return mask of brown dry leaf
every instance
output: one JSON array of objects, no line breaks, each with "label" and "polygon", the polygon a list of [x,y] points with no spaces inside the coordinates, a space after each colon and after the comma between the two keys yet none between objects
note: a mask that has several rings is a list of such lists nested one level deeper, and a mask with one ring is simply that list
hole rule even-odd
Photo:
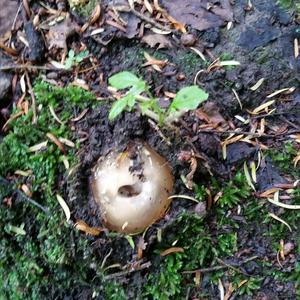
[{"label": "brown dry leaf", "polygon": [[142,65],[144,67],[148,66],[152,66],[156,71],[161,72],[162,70],[160,69],[164,68],[168,61],[167,59],[165,60],[159,60],[151,56],[146,52],[144,52],[144,56],[147,61],[147,62]]},{"label": "brown dry leaf", "polygon": [[183,253],[184,251],[185,250],[181,247],[171,247],[160,253],[161,256],[166,256],[173,253]]},{"label": "brown dry leaf", "polygon": [[283,93],[284,94],[289,94],[294,92],[296,88],[297,87],[291,87],[289,88],[285,88],[278,90],[277,90],[269,95],[268,94],[267,98],[271,98],[275,96]]},{"label": "brown dry leaf", "polygon": [[268,198],[270,197],[275,193],[281,190],[279,189],[281,188],[271,188],[258,195],[259,198]]},{"label": "brown dry leaf", "polygon": [[81,31],[82,32],[84,32],[88,27],[96,22],[99,18],[101,14],[101,8],[100,4],[97,4],[94,9],[92,13],[92,14],[87,22],[82,26]]},{"label": "brown dry leaf", "polygon": [[300,134],[295,134],[297,135],[292,135],[289,137],[296,139],[294,140],[298,143],[300,143]]},{"label": "brown dry leaf", "polygon": [[85,109],[77,116],[71,119],[72,122],[76,122],[80,120],[85,116],[89,109],[90,108],[87,108]]},{"label": "brown dry leaf", "polygon": [[272,101],[269,101],[261,105],[256,108],[251,112],[250,113],[254,115],[255,115],[267,110],[269,106],[270,106],[275,103],[275,100],[270,100]]},{"label": "brown dry leaf", "polygon": [[157,48],[157,49],[170,48],[174,47],[173,46],[169,38],[164,35],[152,33],[151,33],[143,36],[142,41],[147,44],[152,48],[158,47]]},{"label": "brown dry leaf", "polygon": [[183,32],[181,33],[185,33],[187,32],[185,28],[184,24],[183,24],[179,22],[174,18],[165,12],[163,14],[165,18],[167,18],[171,23],[173,27],[177,30]]},{"label": "brown dry leaf", "polygon": [[70,17],[68,13],[67,15],[63,22],[59,23],[54,26],[50,27],[49,31],[47,35],[49,45],[49,49],[56,47],[62,49],[67,49],[66,39],[75,33],[76,24],[73,23],[70,19]]},{"label": "brown dry leaf", "polygon": [[0,41],[0,49],[2,49],[9,54],[13,56],[17,56],[18,54],[18,52],[14,49],[10,47],[8,47],[3,43]]},{"label": "brown dry leaf", "polygon": [[82,220],[77,220],[75,224],[75,228],[78,230],[83,232],[88,235],[97,236],[103,231],[104,231],[104,229],[99,227],[91,227]]},{"label": "brown dry leaf", "polygon": [[151,5],[148,0],[144,0],[144,4],[146,8],[151,15],[153,14],[153,9]]},{"label": "brown dry leaf", "polygon": [[197,159],[194,157],[193,156],[190,160],[190,171],[187,175],[186,177],[187,181],[186,186],[191,190],[192,190],[195,184],[194,185],[193,178],[195,171],[196,173],[197,167]]},{"label": "brown dry leaf", "polygon": [[296,157],[293,159],[294,167],[296,168],[298,163],[300,160],[300,152],[298,152]]},{"label": "brown dry leaf", "polygon": [[[13,23],[14,19],[14,16],[18,10],[18,5],[20,4],[16,1],[1,1],[2,7],[0,10],[0,18],[1,22],[0,31],[0,36],[4,36],[5,33],[10,31],[12,28]],[[5,5],[5,9],[4,7]]]},{"label": "brown dry leaf", "polygon": [[49,133],[46,134],[46,135],[48,138],[50,140],[57,145],[57,147],[63,152],[61,153],[65,153],[65,150],[63,145],[56,136],[49,132]]},{"label": "brown dry leaf", "polygon": [[224,296],[224,300],[229,300],[232,294],[235,290],[235,288],[233,284],[231,283],[229,283],[229,285]]},{"label": "brown dry leaf", "polygon": [[169,98],[172,99],[174,99],[176,97],[176,93],[171,92],[167,91],[164,91],[164,95]]},{"label": "brown dry leaf", "polygon": [[202,108],[195,111],[196,116],[200,119],[203,120],[208,123],[215,125],[215,126],[224,124],[228,123],[226,121],[220,113],[218,109],[218,108],[214,102],[208,101],[210,102],[206,102]]},{"label": "brown dry leaf", "polygon": [[194,282],[196,286],[200,286],[201,280],[201,274],[199,270],[198,269],[195,273]]},{"label": "brown dry leaf", "polygon": [[143,251],[146,249],[147,243],[145,243],[145,241],[143,237],[141,236],[139,239],[137,247],[138,247],[138,258],[141,259],[143,258]]},{"label": "brown dry leaf", "polygon": [[229,0],[219,0],[217,5],[212,5],[210,9],[207,9],[209,2],[208,0],[185,0],[187,1],[177,0],[170,1],[168,0],[162,0],[161,2],[163,7],[165,7],[170,15],[177,21],[185,25],[190,25],[194,28],[201,31],[207,29],[224,25],[228,21],[233,21],[233,14],[231,6]]}]

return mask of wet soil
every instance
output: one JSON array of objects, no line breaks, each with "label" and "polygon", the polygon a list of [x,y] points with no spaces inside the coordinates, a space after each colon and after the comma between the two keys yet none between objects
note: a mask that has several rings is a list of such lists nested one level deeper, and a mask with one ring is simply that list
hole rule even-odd
[{"label": "wet soil", "polygon": [[[280,88],[299,85],[299,74],[300,60],[294,58],[293,43],[296,28],[289,13],[275,5],[272,1],[252,1],[254,9],[248,13],[245,9],[248,1],[235,1],[234,14],[236,22],[231,30],[217,28],[201,33],[191,30],[204,46],[217,57],[227,57],[241,62],[242,66],[236,68],[220,69],[214,72],[201,74],[196,82],[207,91],[225,119],[230,120],[237,114],[244,115],[232,92],[233,87],[240,97],[243,109],[252,109],[261,104],[264,96]],[[202,122],[192,113],[186,115],[181,122],[175,124],[175,128],[159,131],[137,112],[126,113],[113,122],[107,122],[109,104],[105,104],[91,111],[86,118],[78,123],[76,130],[86,132],[88,137],[79,155],[80,163],[75,177],[70,180],[68,188],[68,198],[74,212],[74,219],[83,219],[91,226],[101,226],[101,214],[95,204],[89,188],[89,180],[91,169],[99,157],[106,155],[112,148],[123,152],[129,142],[136,139],[145,141],[161,155],[167,159],[172,167],[175,180],[174,194],[194,195],[182,182],[179,176],[189,174],[189,164],[179,159],[181,151],[193,151],[206,159],[200,160],[193,181],[205,183],[211,174],[221,182],[225,182],[231,178],[242,162],[249,158],[257,159],[257,148],[243,143],[232,144],[228,149],[228,159],[224,162],[220,145],[221,136],[198,132],[197,128]],[[198,70],[204,69],[204,63],[188,49],[178,43],[178,38],[174,37],[176,46],[172,49],[155,51],[142,46],[139,41],[115,39],[104,49],[92,39],[85,40],[88,47],[98,58],[101,64],[97,71],[109,76],[121,70],[132,70],[143,76],[151,86],[155,95],[162,96],[162,91],[176,92],[182,87],[192,83]],[[238,240],[240,252],[246,250],[262,259],[275,260],[270,240],[264,236],[264,232],[269,230],[267,225],[250,223],[241,218]],[[102,259],[111,247],[114,251],[108,262],[119,262],[123,264],[134,261],[134,251],[120,238],[96,240],[92,245]],[[283,284],[270,277],[266,277],[255,299],[295,299],[295,292],[293,285]],[[169,229],[180,212],[194,209],[195,205],[188,201],[173,201],[168,214],[161,220],[155,224],[154,228],[161,228],[171,235],[178,233],[179,228]],[[265,167],[258,174],[258,189],[263,191],[277,183],[287,182],[274,167],[271,162],[267,162]],[[168,59],[171,64],[160,74],[150,69],[141,68],[144,49],[153,55]],[[295,108],[299,108],[300,90],[296,90],[289,100],[280,102],[279,110],[283,115]],[[143,281],[143,271],[127,278],[131,284],[134,280],[136,289],[132,296],[137,297]],[[156,242],[155,230],[150,228],[145,237],[150,246],[146,249],[145,256],[151,256],[151,244]],[[245,265],[245,273],[259,275],[262,271],[255,262]],[[265,78],[265,84],[257,91],[252,91],[248,88],[254,84],[261,78]],[[204,276],[202,288],[210,290],[208,294],[218,296],[219,291],[206,284]],[[300,125],[299,111],[288,115],[296,126]],[[101,96],[108,96],[103,93],[95,80],[95,91]],[[213,217],[206,218],[211,227],[215,221]],[[278,124],[277,118],[270,118],[269,123]],[[294,233],[289,240],[296,242],[297,238]],[[263,142],[273,143],[272,139]],[[161,132],[166,138],[162,138]]]},{"label": "wet soil", "polygon": [[[202,32],[189,28],[203,48],[215,58],[220,57],[224,60],[235,60],[240,62],[242,66],[218,69],[212,72],[206,72],[207,62],[203,62],[198,56],[180,42],[180,36],[173,35],[173,48],[165,50],[152,50],[138,40],[115,36],[105,47],[89,36],[82,38],[90,52],[98,59],[99,65],[96,69],[87,75],[87,80],[92,81],[91,88],[99,97],[110,97],[105,85],[99,81],[99,73],[107,78],[114,73],[125,70],[134,71],[146,80],[155,96],[163,98],[163,91],[176,93],[180,88],[193,84],[197,72],[204,70],[197,77],[196,83],[210,94],[210,101],[214,102],[223,117],[235,127],[242,127],[238,120],[234,119],[235,115],[246,116],[246,109],[252,110],[261,104],[267,95],[278,89],[294,86],[299,87],[300,75],[300,59],[294,57],[293,42],[299,26],[294,23],[291,14],[276,5],[275,1],[261,0],[252,0],[253,8],[250,12],[246,10],[248,0],[237,0],[233,7],[235,24],[231,30],[218,27]],[[90,188],[91,170],[99,158],[106,155],[113,149],[121,152],[125,151],[128,143],[134,140],[145,141],[171,164],[175,180],[174,193],[194,196],[194,192],[185,186],[181,178],[190,172],[189,160],[182,158],[184,153],[196,154],[198,165],[192,181],[206,185],[212,177],[221,183],[225,183],[233,177],[236,171],[246,159],[257,160],[257,147],[250,144],[238,143],[228,146],[227,160],[223,159],[221,145],[222,135],[199,131],[199,126],[205,123],[194,113],[188,113],[171,128],[158,128],[137,111],[124,113],[113,122],[109,122],[107,118],[111,104],[108,100],[101,105],[91,109],[83,119],[76,123],[74,130],[79,138],[86,137],[78,153],[79,164],[68,179],[65,196],[71,209],[74,223],[78,220],[83,220],[91,226],[101,227],[101,213],[93,198]],[[239,218],[238,243],[240,253],[245,252],[262,260],[276,261],[271,241],[263,234],[269,230],[268,225],[248,221],[232,209],[231,216]],[[125,265],[136,261],[136,253],[124,238],[106,233],[99,238],[89,237],[92,247],[99,261],[103,261],[110,249],[114,249],[107,261],[107,265],[117,263]],[[144,257],[153,261],[153,265],[157,266],[160,259],[151,252],[157,240],[156,231],[159,227],[171,236],[176,236],[181,230],[173,226],[182,211],[197,211],[197,206],[192,201],[174,200],[167,214],[147,231],[144,239],[148,244]],[[284,284],[269,276],[264,278],[260,289],[254,299],[296,299],[294,284]],[[280,115],[288,118],[296,127],[300,128],[300,92],[298,87],[293,94],[279,100],[277,111]],[[267,161],[258,174],[258,190],[263,191],[279,183],[286,183],[285,176],[274,167],[271,161]],[[149,270],[144,270],[119,279],[134,288],[127,290],[129,299],[139,299],[144,277]],[[151,68],[144,68],[144,51],[162,59],[168,59],[169,63],[160,74]],[[200,287],[209,293],[212,299],[219,297],[219,290],[204,277]],[[216,221],[212,211],[208,212],[202,209],[200,214],[206,217],[207,225],[211,232],[216,234]],[[244,265],[244,271],[248,274],[258,275],[262,273],[261,267],[254,262]],[[282,125],[283,120],[275,116],[268,118],[269,124],[275,127]],[[282,142],[265,136],[263,143],[280,147]],[[261,78],[265,78],[263,85],[256,92],[249,89]],[[297,232],[290,234],[290,241],[297,244]],[[286,264],[291,270],[299,254]],[[233,93],[233,88],[240,97],[241,105],[237,100]],[[72,77],[64,76],[61,81],[72,81]],[[251,299],[247,296],[239,297],[234,299]],[[41,60],[39,54],[33,60]],[[71,42],[78,43],[78,37]],[[241,205],[247,205],[246,200]]]}]

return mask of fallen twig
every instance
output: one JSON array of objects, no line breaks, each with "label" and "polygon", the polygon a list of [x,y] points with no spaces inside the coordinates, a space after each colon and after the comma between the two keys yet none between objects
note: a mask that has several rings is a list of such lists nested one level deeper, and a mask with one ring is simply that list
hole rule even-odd
[{"label": "fallen twig", "polygon": [[19,198],[20,197],[23,200],[27,201],[33,205],[37,207],[43,211],[47,214],[49,214],[49,210],[41,205],[37,202],[29,197],[24,193],[20,190],[16,188],[13,189],[13,185],[10,181],[6,179],[1,176],[0,177],[0,182],[4,183],[4,184],[9,186],[12,190],[14,194],[15,192]]},{"label": "fallen twig", "polygon": [[131,273],[139,271],[150,267],[151,266],[151,262],[150,261],[140,265],[139,267],[130,269],[128,270],[122,271],[108,275],[104,277],[105,280],[109,280],[113,279],[117,277],[120,277],[125,276]]},{"label": "fallen twig", "polygon": [[[62,71],[62,69],[53,68],[44,66],[39,66],[23,64],[21,65],[10,65],[2,66],[0,67],[0,71],[16,70],[21,69],[29,70],[32,69],[42,70],[49,71]],[[71,72],[72,70],[63,69],[64,72]]]},{"label": "fallen twig", "polygon": [[[230,268],[235,269],[245,264],[250,261],[254,260],[258,258],[258,256],[254,256],[242,261],[237,263],[233,263],[229,264],[222,261],[222,264],[224,265],[213,266],[215,267],[204,268],[188,271],[184,271],[181,273],[186,274],[193,274],[198,272],[202,273],[206,273],[215,271],[223,269]],[[245,273],[243,272],[243,274],[247,274]]]},{"label": "fallen twig", "polygon": [[227,134],[233,134],[231,133],[238,134],[242,134],[254,137],[260,137],[275,138],[280,137],[284,135],[288,135],[300,132],[300,130],[292,130],[292,131],[275,134],[267,134],[263,133],[259,134],[260,133],[254,133],[247,131],[225,130],[227,131],[209,130],[205,130],[201,129],[197,132],[199,133],[203,133],[220,134],[220,135]]}]

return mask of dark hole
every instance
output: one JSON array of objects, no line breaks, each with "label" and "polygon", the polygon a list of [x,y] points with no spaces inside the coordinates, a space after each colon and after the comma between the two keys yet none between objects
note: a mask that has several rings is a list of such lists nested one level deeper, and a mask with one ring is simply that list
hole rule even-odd
[{"label": "dark hole", "polygon": [[132,185],[125,185],[120,187],[118,191],[118,194],[124,197],[132,197],[136,196],[140,194],[142,190],[142,186],[139,182]]}]

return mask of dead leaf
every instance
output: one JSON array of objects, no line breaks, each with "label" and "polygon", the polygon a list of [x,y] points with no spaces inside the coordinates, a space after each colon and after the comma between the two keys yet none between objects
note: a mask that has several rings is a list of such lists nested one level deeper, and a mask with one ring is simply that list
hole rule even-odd
[{"label": "dead leaf", "polygon": [[144,36],[143,35],[142,41],[147,44],[152,48],[158,47],[157,48],[157,49],[170,48],[174,47],[173,46],[169,38],[164,35],[150,33]]},{"label": "dead leaf", "polygon": [[75,33],[76,26],[71,20],[69,14],[67,14],[67,15],[63,22],[59,23],[54,26],[50,27],[49,31],[47,36],[49,45],[49,49],[56,47],[60,49],[67,49],[66,39]]},{"label": "dead leaf", "polygon": [[181,33],[185,33],[187,32],[185,28],[184,24],[183,24],[179,22],[174,18],[165,12],[163,13],[164,17],[165,17],[170,21],[173,27],[177,30],[183,32]]},{"label": "dead leaf", "polygon": [[152,66],[156,71],[161,72],[162,70],[166,65],[168,61],[169,60],[159,60],[151,56],[146,52],[144,52],[144,56],[147,61],[147,62],[142,65],[144,67],[148,66]]},{"label": "dead leaf", "polygon": [[210,102],[206,102],[202,108],[195,111],[196,116],[200,119],[203,120],[208,123],[213,125],[215,127],[219,125],[224,125],[228,123],[226,121],[220,113],[217,106],[214,102],[208,101]]},{"label": "dead leaf", "polygon": [[90,17],[88,21],[89,22],[87,22],[82,26],[81,31],[82,32],[84,32],[88,27],[96,22],[99,18],[101,14],[101,8],[100,4],[97,4],[94,9],[91,16]]},{"label": "dead leaf", "polygon": [[145,243],[145,241],[143,237],[141,236],[139,239],[137,247],[138,247],[138,258],[141,259],[143,258],[143,251],[146,249],[147,243]]},{"label": "dead leaf", "polygon": [[99,227],[91,227],[82,220],[78,220],[75,224],[75,227],[76,229],[85,233],[88,235],[94,236],[98,236],[104,229]]},{"label": "dead leaf", "polygon": [[160,253],[161,256],[166,256],[172,253],[183,253],[184,251],[185,250],[181,247],[171,247]]},{"label": "dead leaf", "polygon": [[65,214],[67,222],[70,220],[70,216],[71,216],[70,210],[67,204],[63,198],[58,194],[56,194],[56,197]]},{"label": "dead leaf", "polygon": [[65,153],[65,150],[63,145],[56,136],[49,132],[49,133],[46,134],[46,135],[48,138],[50,140],[57,145],[57,147],[62,151],[60,152]]},{"label": "dead leaf", "polygon": [[187,1],[177,0],[170,1],[168,0],[162,0],[161,3],[166,8],[168,12],[176,21],[181,23],[185,25],[190,25],[197,30],[202,31],[207,29],[224,25],[226,21],[233,21],[233,14],[231,6],[229,0],[224,0],[218,1],[218,4],[212,6],[209,10],[207,9],[209,2],[208,0],[185,0]]}]

